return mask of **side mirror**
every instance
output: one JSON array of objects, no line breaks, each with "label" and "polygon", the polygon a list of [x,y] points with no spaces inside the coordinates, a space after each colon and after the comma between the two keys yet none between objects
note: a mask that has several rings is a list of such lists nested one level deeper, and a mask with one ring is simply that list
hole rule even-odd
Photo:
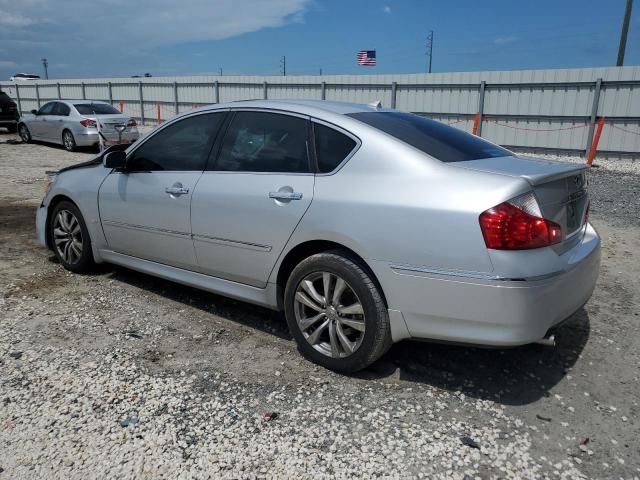
[{"label": "side mirror", "polygon": [[112,151],[105,154],[104,163],[105,168],[118,169],[126,169],[126,160],[127,160],[125,151]]},{"label": "side mirror", "polygon": [[33,109],[29,112],[32,114],[37,115],[38,111],[37,113],[37,110]]}]

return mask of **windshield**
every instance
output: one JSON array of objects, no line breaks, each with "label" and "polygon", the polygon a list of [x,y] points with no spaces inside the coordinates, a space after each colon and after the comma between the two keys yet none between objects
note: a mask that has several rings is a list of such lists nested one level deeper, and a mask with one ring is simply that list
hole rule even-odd
[{"label": "windshield", "polygon": [[79,114],[84,115],[91,115],[96,114],[100,115],[107,114],[118,114],[122,113],[110,105],[101,103],[88,103],[84,104],[73,104]]},{"label": "windshield", "polygon": [[501,147],[492,144],[478,137],[436,121],[413,114],[400,112],[361,112],[348,115],[382,131],[414,147],[443,162],[456,162],[498,157],[513,156],[511,152]]}]

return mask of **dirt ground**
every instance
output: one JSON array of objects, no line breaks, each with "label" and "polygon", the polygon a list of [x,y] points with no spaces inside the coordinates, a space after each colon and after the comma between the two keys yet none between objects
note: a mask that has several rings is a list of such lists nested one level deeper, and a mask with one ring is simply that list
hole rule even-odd
[{"label": "dirt ground", "polygon": [[[0,434],[0,479],[58,477],[77,478],[80,462],[60,463],[34,452],[19,460],[15,442],[27,442],[26,449],[50,449],[51,427],[36,428],[35,412],[51,407],[46,392],[36,385],[49,364],[54,365],[70,351],[82,361],[61,363],[57,372],[71,372],[90,384],[93,373],[77,366],[95,361],[97,373],[116,356],[125,357],[143,378],[168,379],[192,378],[188,391],[205,401],[220,394],[223,384],[240,390],[247,401],[247,417],[257,417],[265,411],[279,411],[270,436],[301,438],[301,444],[334,428],[388,432],[382,437],[369,437],[370,456],[357,455],[340,441],[333,460],[326,457],[333,447],[317,455],[317,476],[355,477],[364,476],[413,477],[420,473],[445,478],[640,478],[640,331],[640,222],[639,213],[640,176],[632,170],[622,173],[603,167],[590,172],[593,195],[592,221],[603,238],[602,269],[593,298],[559,331],[557,348],[534,345],[505,350],[490,350],[407,341],[397,344],[371,368],[355,376],[339,376],[302,360],[280,314],[117,267],[103,266],[93,275],[73,275],[62,269],[51,252],[37,245],[34,226],[35,210],[43,194],[46,172],[90,158],[91,152],[69,154],[59,147],[5,143],[13,136],[0,133],[0,331]],[[301,461],[293,470],[277,470],[284,456],[282,449],[263,460],[267,470],[254,472],[258,476],[316,476],[295,447],[286,454]],[[458,440],[471,432],[480,447],[478,455]],[[116,457],[106,457],[102,464],[82,463],[85,472],[97,472]],[[423,442],[430,462],[417,458]],[[60,427],[60,436],[73,435],[73,427]],[[97,409],[83,423],[104,415]],[[177,427],[177,446],[185,432]],[[379,416],[371,423],[365,412]],[[177,414],[167,422],[181,422]],[[299,403],[308,408],[302,416]],[[373,455],[387,460],[378,464]],[[172,469],[165,474],[177,479]]]}]

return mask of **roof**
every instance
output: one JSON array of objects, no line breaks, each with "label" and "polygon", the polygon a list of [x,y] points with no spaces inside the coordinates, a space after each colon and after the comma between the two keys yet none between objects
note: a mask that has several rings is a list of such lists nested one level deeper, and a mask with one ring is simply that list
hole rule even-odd
[{"label": "roof", "polygon": [[342,115],[360,112],[373,112],[383,110],[370,105],[354,103],[319,100],[248,100],[244,101],[229,102],[222,104],[208,105],[209,109],[213,106],[220,108],[238,107],[240,105],[247,107],[280,109],[303,114],[312,114],[318,112],[328,112]]}]

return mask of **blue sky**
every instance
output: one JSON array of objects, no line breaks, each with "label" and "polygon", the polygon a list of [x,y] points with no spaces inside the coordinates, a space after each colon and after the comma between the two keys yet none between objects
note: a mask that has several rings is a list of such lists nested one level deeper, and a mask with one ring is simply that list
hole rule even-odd
[{"label": "blue sky", "polygon": [[[221,68],[224,74],[280,74],[280,57],[287,55],[287,74],[317,74],[322,67],[324,74],[357,73],[410,73],[426,71],[426,38],[429,30],[435,31],[433,72],[608,66],[615,64],[625,0],[504,0],[500,1],[450,0],[154,0],[0,0],[0,78],[5,79],[17,71],[42,74],[41,57],[49,60],[51,78],[126,76],[148,72],[155,76],[215,73]],[[640,65],[640,4],[635,3],[631,21],[625,65]],[[356,66],[355,57],[358,49],[377,49],[379,66],[373,68]]]}]

